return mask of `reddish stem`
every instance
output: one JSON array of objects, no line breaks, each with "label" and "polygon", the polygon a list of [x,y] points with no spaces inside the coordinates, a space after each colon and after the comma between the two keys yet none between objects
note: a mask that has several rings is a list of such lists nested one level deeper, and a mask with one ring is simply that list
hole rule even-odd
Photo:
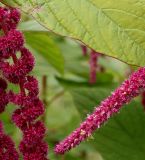
[{"label": "reddish stem", "polygon": [[81,49],[82,49],[83,56],[87,56],[88,49],[87,46],[83,45],[81,45]]},{"label": "reddish stem", "polygon": [[141,101],[145,112],[145,92],[143,92],[141,96],[142,98],[142,100]]},{"label": "reddish stem", "polygon": [[13,53],[12,56],[13,61],[16,65],[18,59],[17,58],[16,54]]},{"label": "reddish stem", "polygon": [[89,61],[90,67],[90,72],[89,83],[92,84],[96,83],[96,78],[97,66],[98,54],[94,51],[92,50],[90,54],[90,63]]},{"label": "reddish stem", "polygon": [[[24,84],[22,79],[21,78],[19,84],[21,92],[23,95],[26,95],[25,90],[23,86]],[[16,54],[12,54],[12,58],[14,63],[16,64],[18,59],[17,58]]]}]

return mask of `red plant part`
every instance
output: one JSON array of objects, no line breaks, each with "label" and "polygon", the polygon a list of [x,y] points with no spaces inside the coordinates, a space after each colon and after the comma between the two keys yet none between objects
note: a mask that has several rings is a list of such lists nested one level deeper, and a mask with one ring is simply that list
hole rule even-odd
[{"label": "red plant part", "polygon": [[86,46],[82,44],[80,45],[82,50],[83,56],[87,56],[88,50],[87,46]]},{"label": "red plant part", "polygon": [[[100,56],[104,56],[102,55],[101,54],[97,52],[92,49],[91,48],[90,55],[89,66],[90,66],[89,81],[90,84],[92,84],[96,83],[96,75],[97,71],[99,71],[103,72],[104,70],[104,68],[102,66],[98,65],[98,59]],[[87,46],[83,45],[81,45],[83,55],[86,56],[88,52],[88,50]]]},{"label": "red plant part", "polygon": [[[4,98],[8,97],[8,101],[20,107],[15,110],[12,116],[12,121],[20,128],[23,133],[23,139],[19,146],[20,151],[23,155],[24,160],[47,160],[47,156],[48,148],[47,143],[43,141],[45,134],[46,130],[44,125],[41,121],[35,120],[44,113],[44,106],[42,102],[38,96],[39,91],[38,88],[38,81],[33,77],[28,75],[32,70],[34,66],[34,58],[29,50],[24,47],[24,40],[23,36],[21,32],[16,30],[16,27],[20,19],[20,14],[17,9],[9,8],[10,9],[0,7],[0,28],[4,32],[4,36],[0,37],[0,66],[3,76],[11,83],[20,85],[20,93],[17,94],[12,91],[7,92],[7,97],[1,93],[2,99],[0,108],[3,112],[5,103],[6,105],[6,99],[3,103]],[[10,64],[7,60],[8,58],[12,58],[14,64]],[[17,53],[20,53],[20,58],[17,58]],[[13,159],[8,159],[11,160]]]},{"label": "red plant part", "polygon": [[5,109],[5,108],[8,103],[8,96],[6,92],[7,86],[7,84],[5,80],[1,78],[0,79],[0,103],[1,101],[0,106],[0,113],[2,113]]},{"label": "red plant part", "polygon": [[108,120],[108,119],[116,113],[118,113],[120,109],[121,109],[123,105],[129,103],[133,98],[137,96],[145,90],[145,67],[143,68],[141,68],[137,71],[132,74],[128,80],[124,81],[124,83],[112,93],[112,95],[107,98],[103,101],[101,103],[99,107],[96,107],[93,113],[87,117],[87,119],[82,123],[81,123],[79,128],[78,128],[74,131],[65,139],[63,141],[56,145],[55,150],[56,153],[59,154],[63,154],[67,151],[68,151],[78,145],[87,138],[92,135],[92,133]]},{"label": "red plant part", "polygon": [[[9,136],[5,135],[3,129],[3,125],[1,121],[0,122],[0,159],[5,160],[18,160],[19,156],[18,153],[15,148],[14,143]],[[7,86],[7,84],[5,80],[1,78],[0,79],[0,103],[1,101],[0,106],[0,113],[2,113],[5,109],[5,108],[9,101],[8,100],[8,96],[6,92]]]},{"label": "red plant part", "polygon": [[90,66],[90,70],[89,83],[92,84],[96,83],[96,80],[97,66],[99,54],[97,53],[93,50],[91,50],[90,57],[90,61],[89,62]]},{"label": "red plant part", "polygon": [[19,158],[18,152],[16,150],[13,142],[10,137],[4,134],[2,122],[0,120],[0,159],[3,160],[18,160]]},{"label": "red plant part", "polygon": [[89,62],[90,68],[89,83],[92,84],[96,83],[97,79],[96,75],[97,71],[104,72],[104,68],[100,65],[98,64],[98,60],[100,56],[104,56],[99,53],[93,50],[91,50],[90,55],[90,61]]},{"label": "red plant part", "polygon": [[142,100],[141,101],[145,111],[145,92],[143,92],[142,95]]}]

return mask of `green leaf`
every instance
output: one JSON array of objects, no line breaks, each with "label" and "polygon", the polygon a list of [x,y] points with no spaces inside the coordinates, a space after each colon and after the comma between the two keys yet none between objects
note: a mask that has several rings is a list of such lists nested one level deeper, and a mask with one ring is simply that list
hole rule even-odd
[{"label": "green leaf", "polygon": [[78,110],[81,114],[82,117],[86,117],[87,114],[93,111],[94,107],[100,104],[100,102],[110,94],[113,89],[115,85],[111,85],[108,87],[104,85],[105,86],[101,86],[101,85],[97,87],[91,87],[93,88],[88,87],[78,88],[74,88],[69,90],[72,95],[74,102]]},{"label": "green leaf", "polygon": [[104,86],[105,87],[107,86],[108,88],[108,84],[112,84],[112,76],[109,74],[104,73],[104,74],[102,73],[103,74],[98,73],[100,74],[97,74],[97,78],[98,78],[96,83],[94,84],[93,85],[88,82],[88,81],[85,80],[81,81],[83,80],[76,81],[69,79],[65,79],[60,77],[56,77],[56,78],[63,87],[64,85],[64,88],[69,88],[67,89],[74,88],[74,89],[77,88],[78,90],[78,87],[82,89],[82,87],[89,87],[89,89],[92,88],[97,87],[101,86],[100,87]]},{"label": "green leaf", "polygon": [[21,23],[20,22],[19,29],[24,32],[28,31],[35,32],[47,32],[49,31],[37,22],[38,21],[32,20],[28,20],[30,21],[26,21]]},{"label": "green leaf", "polygon": [[68,91],[70,92],[73,98],[75,104],[78,110],[81,114],[82,117],[86,116],[86,114],[93,110],[96,105],[100,104],[101,101],[110,94],[111,90],[112,92],[115,87],[117,85],[110,82],[108,85],[108,83],[104,83],[100,81],[93,85],[90,85],[88,82],[84,81],[76,81],[59,78],[57,76],[57,79],[62,86]]},{"label": "green leaf", "polygon": [[30,46],[46,59],[48,62],[49,63],[56,69],[61,73],[65,72],[64,71],[64,59],[62,55],[60,50],[52,39],[52,38],[49,37],[49,35],[43,33],[27,32],[26,34],[25,32],[26,41],[29,46]]},{"label": "green leaf", "polygon": [[11,2],[8,0],[3,1],[8,4],[13,3],[28,14],[32,15],[37,21],[50,30],[58,34],[74,38],[83,41],[87,45],[97,51],[116,58],[128,63],[141,66],[145,66],[145,61],[144,57],[145,53],[145,16],[144,12],[145,0],[120,0],[122,1],[114,0],[110,0],[106,2],[106,0],[69,0],[62,0],[64,1],[56,0],[38,0],[40,1],[32,0],[11,0]]}]

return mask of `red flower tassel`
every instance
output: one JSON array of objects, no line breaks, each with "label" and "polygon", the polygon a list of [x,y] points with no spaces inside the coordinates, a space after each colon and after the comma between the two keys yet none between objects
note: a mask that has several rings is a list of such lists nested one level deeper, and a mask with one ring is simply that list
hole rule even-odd
[{"label": "red flower tassel", "polygon": [[0,159],[3,160],[18,160],[19,158],[19,156],[16,150],[13,142],[10,137],[4,134],[2,122],[0,120]]},{"label": "red flower tassel", "polygon": [[[14,143],[9,136],[5,135],[3,129],[3,125],[1,121],[0,122],[0,159],[3,160],[18,160],[19,157],[18,153],[15,148]],[[2,113],[5,109],[5,108],[8,103],[9,102],[7,92],[6,94],[7,85],[6,81],[4,79],[0,78],[0,103],[1,101],[0,106],[0,113]]]},{"label": "red flower tassel", "polygon": [[[10,91],[5,98],[5,92],[0,98],[2,103],[0,108],[3,112],[4,106],[7,101],[3,99],[8,97],[9,102],[13,103],[19,106],[19,109],[15,110],[12,116],[12,121],[22,130],[23,134],[23,139],[20,144],[19,148],[23,156],[23,160],[47,160],[47,156],[48,148],[47,143],[43,141],[45,134],[46,130],[44,125],[41,121],[35,120],[44,113],[44,106],[41,100],[39,99],[38,94],[39,93],[37,80],[33,77],[28,75],[32,70],[34,66],[34,58],[29,50],[24,47],[24,39],[22,33],[16,30],[16,27],[20,19],[20,12],[16,9],[8,9],[0,7],[0,29],[2,29],[5,35],[0,38],[0,67],[5,78],[8,81],[12,83],[20,85],[20,93],[16,94]],[[11,64],[7,61],[8,57],[13,59],[13,64]],[[17,51],[21,52],[20,58],[17,58]],[[13,159],[8,159],[11,160]]]}]

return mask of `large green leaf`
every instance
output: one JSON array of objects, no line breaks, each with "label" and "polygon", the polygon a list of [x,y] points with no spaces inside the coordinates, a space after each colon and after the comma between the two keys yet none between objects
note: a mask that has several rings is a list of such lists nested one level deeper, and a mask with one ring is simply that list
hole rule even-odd
[{"label": "large green leaf", "polygon": [[56,33],[66,36],[81,40],[90,47],[100,52],[105,54],[119,59],[130,64],[140,65],[141,66],[145,65],[144,55],[145,55],[145,6],[145,0],[120,0],[122,1],[114,0],[108,0],[110,1],[102,0],[53,0],[1,0],[5,3],[10,4],[14,4],[27,13],[31,15],[44,26],[49,29]]},{"label": "large green leaf", "polygon": [[56,69],[61,73],[65,72],[64,71],[64,60],[63,55],[62,55],[60,50],[52,39],[52,38],[49,37],[49,35],[43,33],[27,32],[25,34],[27,44],[30,46],[45,58],[48,62],[49,63]]}]

